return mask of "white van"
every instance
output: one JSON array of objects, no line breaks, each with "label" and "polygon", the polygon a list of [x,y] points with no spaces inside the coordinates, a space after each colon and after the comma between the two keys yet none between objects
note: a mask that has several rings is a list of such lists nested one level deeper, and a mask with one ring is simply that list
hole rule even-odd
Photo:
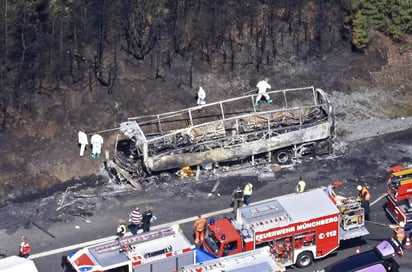
[{"label": "white van", "polygon": [[16,256],[12,256],[1,259],[0,260],[0,272],[38,272],[38,271],[33,261],[28,259]]}]

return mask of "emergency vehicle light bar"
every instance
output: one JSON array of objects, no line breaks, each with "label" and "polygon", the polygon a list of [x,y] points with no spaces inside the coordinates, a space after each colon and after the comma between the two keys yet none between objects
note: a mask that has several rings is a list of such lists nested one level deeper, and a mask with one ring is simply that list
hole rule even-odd
[{"label": "emergency vehicle light bar", "polygon": [[392,167],[391,168],[392,173],[398,172],[402,170],[403,168],[403,166],[401,165],[397,165]]},{"label": "emergency vehicle light bar", "polygon": [[175,232],[172,227],[169,227],[154,231],[123,240],[116,242],[103,245],[96,248],[95,251],[99,254],[106,252],[120,249],[122,247],[130,245],[148,241],[175,234]]}]

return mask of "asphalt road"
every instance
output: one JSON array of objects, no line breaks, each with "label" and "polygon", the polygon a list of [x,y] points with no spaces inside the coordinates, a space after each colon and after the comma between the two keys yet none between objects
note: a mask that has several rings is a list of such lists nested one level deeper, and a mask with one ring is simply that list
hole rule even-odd
[{"label": "asphalt road", "polygon": [[[98,205],[92,216],[87,218],[75,217],[43,227],[31,225],[26,228],[20,228],[12,232],[4,230],[0,232],[1,249],[9,255],[16,251],[22,234],[30,236],[32,247],[32,256],[40,271],[60,271],[60,257],[96,239],[103,239],[114,234],[118,218],[126,218],[129,212],[136,206],[150,206],[159,219],[155,223],[154,228],[172,221],[184,219],[181,226],[185,234],[190,238],[192,230],[191,224],[197,214],[205,214],[229,208],[230,194],[237,185],[242,185],[249,180],[254,184],[253,202],[293,192],[299,176],[303,176],[306,181],[308,189],[324,186],[333,181],[342,180],[343,186],[336,190],[338,194],[346,196],[356,196],[356,185],[363,183],[370,187],[371,197],[371,221],[386,224],[391,223],[381,208],[386,198],[381,198],[386,192],[385,183],[391,166],[398,164],[412,164],[412,129],[404,132],[376,137],[352,143],[341,143],[337,146],[343,153],[338,157],[308,161],[293,167],[285,168],[278,172],[271,172],[268,167],[260,167],[228,173],[206,174],[197,182],[193,180],[181,180],[173,185],[161,184],[140,192],[132,190],[112,197],[96,200]],[[362,239],[357,239],[342,244],[339,250],[325,258],[318,260],[308,268],[302,269],[291,267],[287,271],[314,271],[344,257],[355,254],[356,246],[362,251],[370,250],[380,241],[394,235],[390,229],[376,224],[366,223],[370,234]],[[404,257],[397,259],[402,271],[412,271],[411,253],[412,249],[406,250]],[[214,187],[219,195],[210,193]]]}]

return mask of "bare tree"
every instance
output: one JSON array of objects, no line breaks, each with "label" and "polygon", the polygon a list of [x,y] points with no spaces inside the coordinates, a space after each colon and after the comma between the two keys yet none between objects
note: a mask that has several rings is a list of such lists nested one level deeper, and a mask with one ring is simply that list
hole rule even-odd
[{"label": "bare tree", "polygon": [[123,29],[125,44],[126,45],[121,48],[138,60],[142,60],[153,50],[157,40],[159,12],[156,5],[159,1],[129,0],[125,6],[124,13],[126,16],[123,25]]},{"label": "bare tree", "polygon": [[102,0],[99,5],[97,9],[98,16],[97,17],[97,43],[96,54],[94,63],[95,67],[95,75],[100,84],[104,86],[108,87],[108,93],[111,94],[112,92],[114,83],[117,77],[117,54],[115,49],[114,51],[113,58],[113,62],[106,66],[104,64],[105,45],[106,41],[106,36],[109,30],[107,26],[110,20],[107,15],[110,10],[108,0]]}]

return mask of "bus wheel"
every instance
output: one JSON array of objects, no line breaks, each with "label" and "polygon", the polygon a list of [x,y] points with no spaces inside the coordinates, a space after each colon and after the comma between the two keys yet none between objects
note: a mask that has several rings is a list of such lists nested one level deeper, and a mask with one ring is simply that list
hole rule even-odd
[{"label": "bus wheel", "polygon": [[272,158],[272,160],[273,160],[282,165],[283,164],[285,164],[290,163],[292,155],[290,151],[291,150],[284,149],[286,150],[280,150],[276,152]]},{"label": "bus wheel", "polygon": [[299,268],[303,268],[308,266],[312,264],[313,260],[313,257],[311,252],[306,251],[301,253],[297,256],[296,264]]}]

